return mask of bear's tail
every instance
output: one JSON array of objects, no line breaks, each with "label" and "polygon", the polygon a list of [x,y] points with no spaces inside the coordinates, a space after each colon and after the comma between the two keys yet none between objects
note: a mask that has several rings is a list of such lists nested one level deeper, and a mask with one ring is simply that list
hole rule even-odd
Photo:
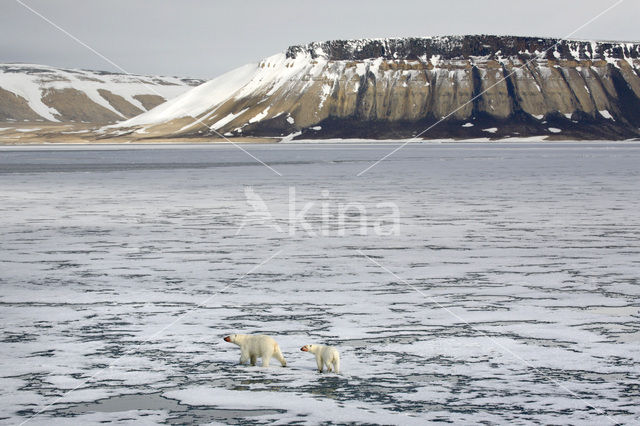
[{"label": "bear's tail", "polygon": [[286,367],[286,361],[277,343],[275,343],[274,346],[274,354],[273,356],[281,363],[282,367]]}]

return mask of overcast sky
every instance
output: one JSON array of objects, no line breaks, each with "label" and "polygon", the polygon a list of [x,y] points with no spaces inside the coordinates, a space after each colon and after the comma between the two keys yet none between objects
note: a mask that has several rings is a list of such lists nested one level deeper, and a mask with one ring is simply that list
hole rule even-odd
[{"label": "overcast sky", "polygon": [[[242,1],[190,0],[20,0],[127,71],[133,73],[171,75],[211,78],[245,63],[256,62],[266,56],[285,50],[288,45],[332,39],[463,34],[505,34],[564,37],[619,0],[366,0],[326,0],[318,1],[248,0]],[[0,62],[26,62],[88,69],[117,70],[114,66],[74,40],[14,0],[0,0]],[[625,0],[622,4],[576,33],[573,38],[620,40],[640,40],[640,0]]]}]

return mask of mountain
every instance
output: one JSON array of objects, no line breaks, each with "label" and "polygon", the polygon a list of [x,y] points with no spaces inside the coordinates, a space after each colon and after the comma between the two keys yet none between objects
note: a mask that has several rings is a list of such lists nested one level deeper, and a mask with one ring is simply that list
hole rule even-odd
[{"label": "mountain", "polygon": [[33,64],[0,64],[0,122],[77,122],[105,124],[124,120],[145,112],[203,82],[195,79],[183,79],[172,77],[157,77],[72,69],[65,69]]},{"label": "mountain", "polygon": [[[496,138],[539,136],[579,139],[626,139],[640,137],[640,45],[636,43],[559,40],[544,38],[482,35],[420,38],[372,39],[322,42],[290,47],[287,51],[231,71],[145,113],[116,125],[111,131],[141,138],[216,137],[217,131],[228,136],[279,137],[292,134],[299,138],[409,138],[418,135],[423,138]],[[420,133],[444,118],[442,122],[424,134]]]}]

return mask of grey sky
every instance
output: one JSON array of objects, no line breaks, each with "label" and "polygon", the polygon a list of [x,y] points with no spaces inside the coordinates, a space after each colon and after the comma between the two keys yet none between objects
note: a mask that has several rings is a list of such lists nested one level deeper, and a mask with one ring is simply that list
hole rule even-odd
[{"label": "grey sky", "polygon": [[[564,37],[617,1],[615,0],[370,0],[334,0],[312,1],[256,0],[234,1],[200,0],[21,0],[129,72],[210,78],[241,65],[284,50],[288,45],[333,39],[373,37],[463,34],[507,34]],[[27,62],[90,69],[115,70],[113,66],[73,40],[13,0],[0,0],[0,62]],[[640,0],[628,0],[578,33],[573,38],[619,40],[640,40]]]}]

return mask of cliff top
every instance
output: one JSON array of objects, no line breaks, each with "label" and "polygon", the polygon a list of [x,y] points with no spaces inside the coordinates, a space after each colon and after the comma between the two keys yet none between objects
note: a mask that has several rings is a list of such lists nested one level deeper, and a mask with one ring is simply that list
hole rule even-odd
[{"label": "cliff top", "polygon": [[287,57],[294,58],[301,54],[309,54],[312,58],[323,57],[329,60],[362,60],[375,58],[415,60],[422,57],[439,56],[443,59],[456,59],[472,57],[518,56],[527,59],[535,57],[550,59],[584,60],[595,59],[634,59],[640,57],[640,43],[600,41],[568,40],[549,38],[513,36],[478,35],[466,35],[464,36],[451,36],[345,40],[336,40],[291,46],[286,53]]}]

